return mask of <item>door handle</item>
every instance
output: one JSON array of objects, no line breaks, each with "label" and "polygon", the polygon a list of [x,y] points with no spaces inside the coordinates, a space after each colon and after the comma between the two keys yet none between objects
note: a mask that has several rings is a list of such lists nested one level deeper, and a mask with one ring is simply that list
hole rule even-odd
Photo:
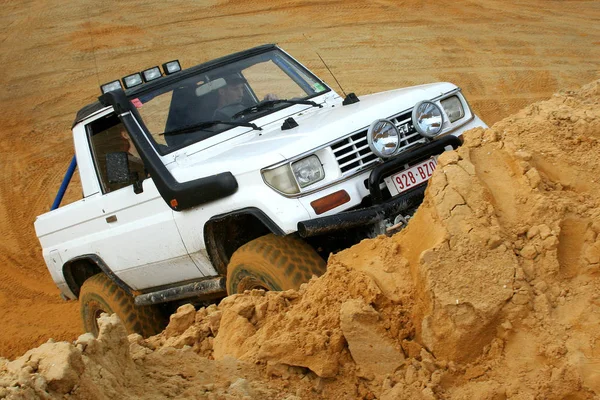
[{"label": "door handle", "polygon": [[116,215],[113,215],[106,217],[106,222],[109,223],[115,222],[117,221],[117,217]]}]

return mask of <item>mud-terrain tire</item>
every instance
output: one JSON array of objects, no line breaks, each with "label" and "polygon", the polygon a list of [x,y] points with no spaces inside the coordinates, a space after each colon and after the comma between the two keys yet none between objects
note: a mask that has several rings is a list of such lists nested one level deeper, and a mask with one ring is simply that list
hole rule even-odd
[{"label": "mud-terrain tire", "polygon": [[116,313],[124,325],[128,333],[138,333],[145,337],[151,336],[159,333],[165,328],[166,318],[156,306],[135,306],[133,297],[130,296],[103,273],[99,273],[86,280],[80,289],[80,313],[83,324],[84,332],[90,332],[97,337],[99,331],[97,319],[104,312],[110,314]]},{"label": "mud-terrain tire", "polygon": [[319,276],[325,272],[326,268],[325,261],[308,244],[297,238],[290,236],[283,237],[269,234],[253,240],[242,246],[233,253],[227,271],[227,290],[228,294],[242,293],[246,290],[257,289],[263,289],[273,291],[279,291],[298,288],[301,284],[310,280],[313,274]]}]

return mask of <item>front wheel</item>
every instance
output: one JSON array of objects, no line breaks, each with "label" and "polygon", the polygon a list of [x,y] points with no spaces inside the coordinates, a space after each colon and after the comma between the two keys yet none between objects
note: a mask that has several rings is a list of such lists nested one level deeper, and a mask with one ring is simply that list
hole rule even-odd
[{"label": "front wheel", "polygon": [[116,313],[124,325],[128,333],[138,333],[145,337],[156,335],[164,329],[166,321],[164,316],[156,306],[135,306],[133,297],[130,296],[103,273],[99,273],[86,280],[82,286],[80,293],[80,312],[85,332],[90,332],[97,337],[99,330],[97,320],[102,313],[112,314]]},{"label": "front wheel", "polygon": [[301,284],[308,281],[314,275],[320,276],[326,271],[325,261],[307,244],[301,240],[291,236],[283,237],[269,234],[253,240],[242,246],[233,253],[227,271],[227,290],[228,294],[242,293],[246,290],[259,289],[274,291],[279,291],[298,288]]}]

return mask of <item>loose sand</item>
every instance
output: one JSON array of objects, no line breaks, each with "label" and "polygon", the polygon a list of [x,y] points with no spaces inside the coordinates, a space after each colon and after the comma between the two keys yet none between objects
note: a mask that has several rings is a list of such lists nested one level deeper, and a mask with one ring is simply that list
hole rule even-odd
[{"label": "loose sand", "polygon": [[484,130],[480,128],[466,132],[464,146],[442,155],[421,206],[406,228],[394,236],[367,240],[329,257],[327,273],[301,286],[300,291],[272,292],[254,291],[228,297],[216,305],[196,311],[192,305],[181,306],[163,333],[145,340],[138,335],[128,336],[116,317],[103,316],[99,339],[85,333],[75,342],[46,343],[14,361],[0,360],[0,398],[59,398],[65,394],[84,399],[125,398],[179,398],[234,399],[238,398],[485,399],[596,399],[600,394],[599,340],[600,304],[600,164],[600,79],[575,92],[565,92],[547,101],[536,103]]},{"label": "loose sand", "polygon": [[[229,364],[213,368],[238,368],[228,354],[264,364],[247,379],[263,376],[261,367],[296,381],[307,375],[302,387],[322,392],[344,390],[369,396],[368,392],[400,398],[404,386],[429,385],[434,393],[454,398],[551,396],[581,398],[598,388],[598,357],[593,329],[597,324],[598,299],[594,295],[598,248],[595,210],[598,126],[597,82],[576,96],[565,93],[545,104],[531,106],[495,126],[492,131],[471,133],[469,145],[447,160],[444,169],[431,183],[426,203],[408,229],[391,239],[378,239],[334,256],[324,280],[311,283],[298,298],[278,298],[273,295],[229,299],[219,309],[226,324],[242,324],[251,334],[238,337],[225,333],[218,341],[213,330],[193,348],[205,356],[222,356]],[[0,29],[2,127],[0,193],[0,223],[4,235],[0,247],[0,356],[13,359],[50,338],[73,341],[81,332],[77,303],[61,301],[43,262],[32,224],[35,216],[48,210],[72,154],[71,124],[76,110],[97,97],[99,84],[177,57],[187,66],[262,43],[277,42],[331,84],[335,84],[315,53],[319,51],[346,90],[362,94],[433,81],[452,81],[463,88],[474,110],[490,125],[559,90],[574,89],[599,77],[600,47],[600,3],[591,1],[468,2],[462,0],[429,4],[415,1],[270,2],[145,3],[141,5],[52,2],[3,4]],[[308,325],[265,316],[245,324],[232,314],[236,308],[277,304],[309,312],[314,298],[321,298],[333,321],[305,317]],[[377,338],[378,348],[401,351],[406,360],[398,367],[399,352],[379,364],[357,354],[365,334]],[[278,348],[278,335],[291,335],[309,333],[301,347]],[[327,286],[328,275],[348,284],[330,305],[324,293],[341,289]],[[80,186],[76,180],[68,191],[67,202],[80,198]],[[296,361],[307,354],[303,346],[311,346],[312,361]],[[393,373],[381,382],[380,364]],[[156,374],[148,365],[140,374]],[[306,369],[279,367],[296,363]],[[513,382],[524,382],[523,388],[512,389]],[[456,276],[471,277],[465,283]]]}]

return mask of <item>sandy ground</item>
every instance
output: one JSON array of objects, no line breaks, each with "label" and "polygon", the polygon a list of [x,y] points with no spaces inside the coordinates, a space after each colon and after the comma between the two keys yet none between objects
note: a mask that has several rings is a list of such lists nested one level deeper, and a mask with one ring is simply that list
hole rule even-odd
[{"label": "sandy ground", "polygon": [[135,334],[128,336],[116,316],[102,315],[98,338],[83,333],[75,342],[48,342],[12,361],[0,358],[0,399],[136,399],[140,398],[249,399],[418,399],[505,399],[592,400],[600,396],[600,331],[600,180],[600,79],[575,92],[569,91],[529,106],[486,130],[479,128],[466,132],[463,147],[441,155],[421,206],[405,229],[393,236],[369,239],[329,257],[326,273],[294,290],[282,292],[251,291],[225,298],[221,303],[197,310],[190,304],[179,307],[164,332],[147,339]]},{"label": "sandy ground", "polygon": [[[0,98],[3,112],[0,116],[1,135],[0,222],[4,236],[0,246],[0,356],[13,358],[50,338],[73,339],[81,333],[77,305],[60,300],[43,262],[32,224],[35,216],[48,210],[72,154],[70,127],[76,110],[97,98],[100,84],[177,57],[186,66],[262,43],[277,42],[331,84],[332,80],[316,55],[318,50],[347,92],[362,94],[433,81],[451,81],[461,86],[475,111],[490,125],[530,103],[550,97],[558,89],[572,89],[598,78],[600,55],[600,3],[592,1],[531,1],[495,2],[443,1],[430,4],[414,1],[343,1],[319,2],[204,2],[198,5],[187,2],[145,2],[137,4],[84,2],[4,2],[0,22],[0,55],[3,67]],[[81,190],[75,181],[66,201],[77,199]]]}]

